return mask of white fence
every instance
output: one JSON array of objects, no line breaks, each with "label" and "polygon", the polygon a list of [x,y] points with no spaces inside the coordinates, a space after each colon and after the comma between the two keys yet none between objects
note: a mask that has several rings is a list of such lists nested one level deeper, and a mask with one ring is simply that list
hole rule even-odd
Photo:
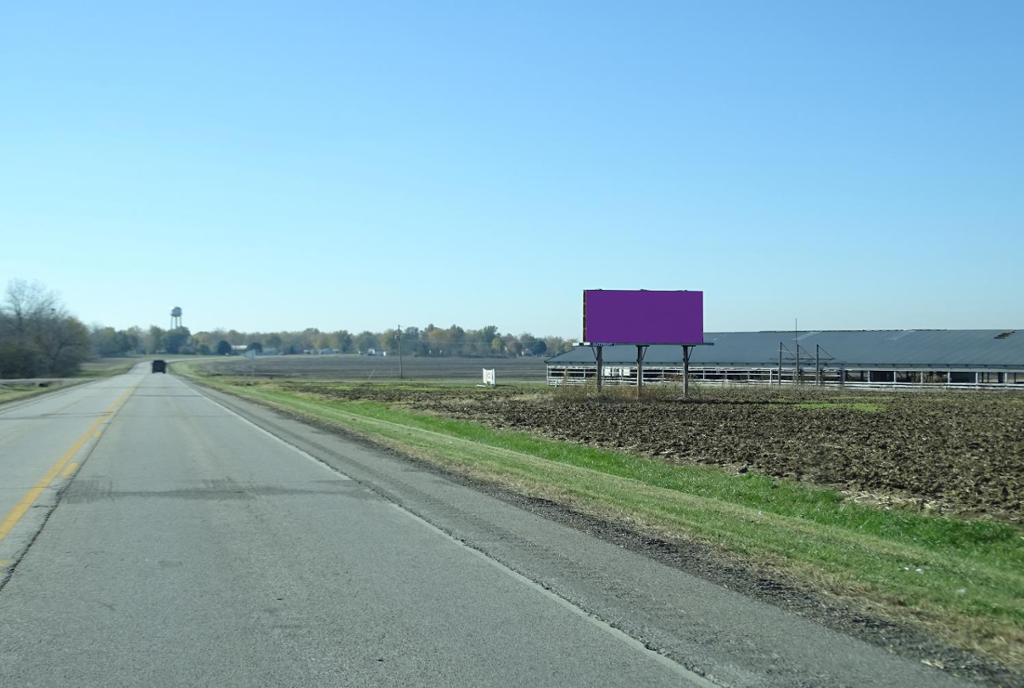
[{"label": "white fence", "polygon": [[[882,389],[905,388],[930,389],[1011,389],[1024,391],[1024,370],[908,369],[822,368],[819,372],[812,368],[800,368],[799,379],[800,384]],[[690,367],[690,380],[697,383],[730,384],[793,385],[797,375],[792,367],[732,367]],[[596,365],[567,364],[547,366],[547,385],[579,385],[596,382]],[[643,384],[681,383],[683,378],[682,366],[661,366],[645,364],[643,368]],[[636,385],[636,365],[605,365],[602,384],[611,385]]]}]

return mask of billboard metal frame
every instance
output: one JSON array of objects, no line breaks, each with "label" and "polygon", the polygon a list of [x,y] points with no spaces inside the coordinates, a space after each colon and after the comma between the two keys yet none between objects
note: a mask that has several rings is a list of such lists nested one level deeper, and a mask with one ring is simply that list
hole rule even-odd
[{"label": "billboard metal frame", "polygon": [[[675,293],[700,294],[700,320],[701,342],[695,342],[600,342],[582,341],[581,345],[589,346],[594,353],[596,365],[596,382],[598,392],[603,388],[603,347],[613,345],[631,345],[636,346],[637,354],[636,358],[637,374],[637,399],[640,399],[643,385],[643,364],[647,349],[652,344],[676,344],[682,347],[683,361],[683,392],[684,398],[688,398],[689,368],[690,356],[694,346],[712,346],[713,343],[703,341],[703,292],[696,292],[681,290]],[[583,331],[585,340],[587,332],[587,293],[604,291],[606,290],[584,290],[583,301]],[[649,290],[608,290],[641,293]],[[660,291],[654,291],[650,293],[668,293]]]}]

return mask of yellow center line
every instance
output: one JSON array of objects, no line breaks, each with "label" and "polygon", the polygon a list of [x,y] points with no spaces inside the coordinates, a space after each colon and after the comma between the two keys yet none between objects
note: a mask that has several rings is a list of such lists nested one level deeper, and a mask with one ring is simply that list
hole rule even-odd
[{"label": "yellow center line", "polygon": [[78,468],[79,464],[75,462],[70,462],[60,475],[64,479],[69,479],[75,472]]},{"label": "yellow center line", "polygon": [[[93,438],[98,439],[104,428],[104,423],[110,420],[127,400],[135,388],[134,387],[127,390],[114,401],[90,426],[44,475],[22,498],[7,514],[0,523],[0,542],[4,539],[13,529],[46,488],[66,469],[71,461],[88,441]],[[74,471],[68,470],[69,475]]]}]

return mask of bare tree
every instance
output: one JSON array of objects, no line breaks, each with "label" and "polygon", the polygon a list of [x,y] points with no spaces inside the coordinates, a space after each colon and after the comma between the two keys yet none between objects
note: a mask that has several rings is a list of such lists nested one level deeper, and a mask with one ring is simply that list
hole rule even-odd
[{"label": "bare tree", "polygon": [[54,294],[39,284],[14,279],[8,284],[4,302],[0,303],[0,377],[36,377],[50,375],[72,375],[89,353],[88,331],[82,323],[68,314]]},{"label": "bare tree", "polygon": [[0,316],[7,320],[12,332],[15,336],[22,337],[30,336],[32,324],[37,323],[46,317],[56,315],[58,305],[55,295],[37,282],[30,282],[15,279],[9,282],[5,293],[6,299],[4,303],[0,305]]}]

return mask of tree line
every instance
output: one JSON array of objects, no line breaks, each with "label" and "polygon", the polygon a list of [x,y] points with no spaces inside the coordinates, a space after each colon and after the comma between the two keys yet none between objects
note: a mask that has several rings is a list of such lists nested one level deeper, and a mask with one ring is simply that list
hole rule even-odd
[{"label": "tree line", "polygon": [[477,329],[466,329],[456,325],[444,328],[429,324],[424,327],[393,328],[378,332],[366,331],[354,333],[347,330],[327,331],[311,328],[300,331],[246,332],[235,330],[217,330],[192,333],[185,327],[166,330],[153,325],[146,331],[136,327],[125,330],[102,327],[93,328],[91,336],[97,356],[114,356],[132,353],[211,354],[232,354],[243,348],[251,348],[265,354],[291,355],[328,353],[397,354],[399,350],[406,355],[430,357],[469,356],[473,357],[492,356],[502,357],[555,355],[571,348],[572,342],[560,337],[538,337],[528,333],[514,334],[501,332],[496,326],[490,325]]},{"label": "tree line", "polygon": [[394,328],[378,332],[322,331],[313,327],[301,331],[247,332],[220,329],[193,333],[186,327],[165,329],[155,326],[120,329],[99,325],[88,327],[68,313],[57,297],[40,284],[14,280],[8,284],[0,309],[0,379],[73,376],[88,358],[152,354],[232,354],[248,348],[267,354],[297,355],[314,353],[383,354],[434,357],[466,356],[473,357],[553,356],[571,348],[572,342],[561,337],[503,333],[494,324],[471,330],[456,325]]}]

